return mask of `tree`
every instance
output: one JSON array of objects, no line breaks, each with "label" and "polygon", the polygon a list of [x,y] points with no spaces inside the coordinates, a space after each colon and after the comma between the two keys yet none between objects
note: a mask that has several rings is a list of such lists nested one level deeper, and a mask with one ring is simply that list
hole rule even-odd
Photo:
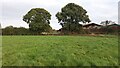
[{"label": "tree", "polygon": [[104,31],[107,35],[110,31],[112,31],[112,29],[110,29],[108,25],[113,24],[115,24],[115,22],[108,20],[104,21],[103,21],[99,24],[103,24],[102,31],[103,33]]},{"label": "tree", "polygon": [[104,26],[108,26],[110,24],[115,24],[115,22],[108,20],[104,21],[103,21],[99,24],[103,24]]},{"label": "tree", "polygon": [[23,21],[25,21],[28,25],[29,23],[29,29],[32,31],[40,33],[42,32],[46,32],[50,30],[51,28],[49,24],[50,24],[50,21],[49,21],[51,18],[51,14],[46,10],[42,8],[35,8],[31,9],[24,17],[23,15]]},{"label": "tree", "polygon": [[14,35],[14,27],[12,26],[7,26],[6,29],[5,27],[3,31],[2,29],[2,33],[5,35]]},{"label": "tree", "polygon": [[29,30],[26,28],[22,27],[16,28],[18,27],[14,27],[14,35],[26,35],[30,34]]},{"label": "tree", "polygon": [[90,20],[89,17],[86,13],[88,12],[80,6],[76,4],[72,3],[70,3],[68,4],[60,10],[62,11],[60,13],[59,11],[56,15],[56,16],[58,20],[58,24],[59,22],[62,27],[62,29],[66,29],[68,31],[73,32],[71,31],[75,32],[78,31],[76,32],[80,31],[81,24],[80,26],[79,22],[87,23],[85,22],[88,22],[89,24]]}]

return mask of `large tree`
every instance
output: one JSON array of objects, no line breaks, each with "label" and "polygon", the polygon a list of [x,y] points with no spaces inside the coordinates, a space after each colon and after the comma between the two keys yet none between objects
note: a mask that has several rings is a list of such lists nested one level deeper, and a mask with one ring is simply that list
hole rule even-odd
[{"label": "large tree", "polygon": [[42,32],[46,32],[50,30],[51,28],[49,24],[50,24],[49,20],[51,19],[51,14],[46,10],[42,8],[34,8],[30,10],[27,14],[23,16],[23,21],[27,22],[28,25],[29,23],[29,28],[31,31],[40,32],[41,33]]},{"label": "large tree", "polygon": [[70,3],[68,4],[61,9],[61,12],[58,12],[56,15],[56,16],[58,20],[58,24],[59,22],[62,27],[62,29],[64,29],[70,32],[77,32],[75,31],[79,32],[81,27],[82,26],[78,23],[81,22],[85,23],[88,22],[89,24],[90,20],[88,14],[87,16],[87,11],[84,9],[82,9],[84,8],[78,5],[73,3]]}]

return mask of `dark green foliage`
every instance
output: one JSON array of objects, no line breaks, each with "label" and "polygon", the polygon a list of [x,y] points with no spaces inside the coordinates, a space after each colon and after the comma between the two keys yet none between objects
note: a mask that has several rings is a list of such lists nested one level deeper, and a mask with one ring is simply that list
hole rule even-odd
[{"label": "dark green foliage", "polygon": [[51,19],[51,14],[46,10],[42,8],[35,8],[31,9],[23,18],[23,21],[27,22],[29,25],[29,29],[32,31],[39,33],[43,32],[47,32],[52,29],[49,24],[50,24],[49,20]]},{"label": "dark green foliage", "polygon": [[59,11],[56,15],[57,18],[60,24],[64,30],[71,32],[80,32],[82,26],[78,23],[80,22],[84,22],[82,23],[90,22],[90,20],[88,15],[86,15],[87,11],[80,6],[76,4],[72,3],[70,3],[68,4],[60,10],[62,11],[60,13]]},{"label": "dark green foliage", "polygon": [[23,27],[19,27],[19,28],[11,26],[9,26],[3,29],[2,30],[2,35],[26,35],[31,34],[29,30]]},{"label": "dark green foliage", "polygon": [[2,30],[2,34],[7,35],[13,35],[14,33],[14,27],[13,26],[10,26],[6,27],[6,28]]}]

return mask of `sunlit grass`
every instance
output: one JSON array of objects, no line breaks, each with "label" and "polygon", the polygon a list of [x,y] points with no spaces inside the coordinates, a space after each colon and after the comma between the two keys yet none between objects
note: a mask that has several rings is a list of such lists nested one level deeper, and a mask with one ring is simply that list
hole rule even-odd
[{"label": "sunlit grass", "polygon": [[3,36],[3,55],[2,53],[3,59],[3,65],[6,66],[43,66],[113,66],[118,65],[118,38],[115,36],[99,37],[81,36]]}]

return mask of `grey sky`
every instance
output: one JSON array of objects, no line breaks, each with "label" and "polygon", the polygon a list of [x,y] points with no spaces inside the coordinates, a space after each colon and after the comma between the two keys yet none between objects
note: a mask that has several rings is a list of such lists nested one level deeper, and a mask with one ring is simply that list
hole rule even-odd
[{"label": "grey sky", "polygon": [[120,25],[120,2],[119,0],[118,7],[118,22]]},{"label": "grey sky", "polygon": [[23,21],[22,20],[23,15],[25,15],[30,9],[35,8],[44,8],[49,11],[52,15],[51,24],[49,25],[51,25],[53,29],[58,29],[62,27],[56,22],[58,22],[55,16],[56,13],[63,7],[67,4],[70,3],[75,3],[81,6],[88,11],[88,15],[89,15],[91,20],[93,20],[91,21],[99,24],[102,21],[107,20],[111,20],[117,22],[118,22],[118,1],[120,0],[0,0],[0,8],[3,8],[1,9],[0,10],[0,20],[3,28],[7,26],[12,25],[15,27],[27,27],[28,29],[28,24],[27,24]]}]

